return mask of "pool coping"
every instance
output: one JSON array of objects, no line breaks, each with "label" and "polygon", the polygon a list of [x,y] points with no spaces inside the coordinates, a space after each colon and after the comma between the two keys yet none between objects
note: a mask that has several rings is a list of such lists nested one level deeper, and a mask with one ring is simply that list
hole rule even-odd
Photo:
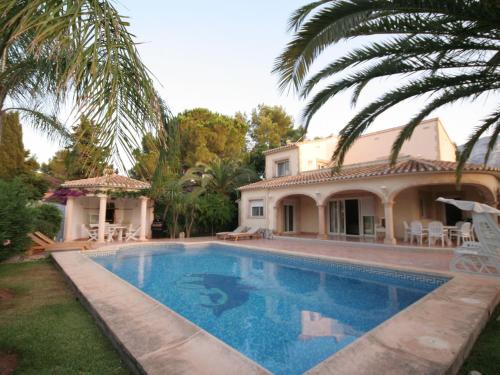
[{"label": "pool coping", "polygon": [[[419,268],[364,261],[265,248],[243,244],[230,244],[229,246],[287,255],[396,270],[450,278],[448,282],[405,309],[396,314],[311,369],[305,374],[367,374],[380,373],[403,374],[456,374],[500,299],[500,281],[479,277]],[[267,370],[197,326],[90,259],[86,255],[109,253],[131,247],[167,244],[200,245],[213,243],[229,245],[219,241],[207,241],[193,242],[169,241],[136,244],[118,244],[91,251],[58,253],[51,254],[85,305],[136,373],[165,373],[166,369],[180,373],[217,373],[270,374]],[[143,329],[152,329],[151,322],[141,322],[141,331],[128,328],[128,319],[140,320],[140,316],[133,316],[135,311],[171,324],[161,333],[178,344],[167,343],[158,349],[150,341],[163,342],[159,331],[152,330],[153,337],[144,338]],[[87,268],[98,270],[93,282],[88,280],[88,271],[81,271],[82,264]],[[106,288],[111,290],[103,291],[102,279],[113,280]],[[148,342],[156,349],[151,352],[143,353]],[[144,304],[129,309],[131,302]],[[179,334],[189,335],[179,342]],[[130,304],[120,300],[126,296]],[[227,369],[221,373],[221,366]],[[191,341],[196,343],[194,350]],[[174,331],[173,339],[170,330]]]}]

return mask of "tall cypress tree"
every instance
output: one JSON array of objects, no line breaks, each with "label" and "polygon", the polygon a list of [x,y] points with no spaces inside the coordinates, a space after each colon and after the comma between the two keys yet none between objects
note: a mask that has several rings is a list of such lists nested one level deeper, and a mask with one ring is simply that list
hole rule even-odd
[{"label": "tall cypress tree", "polygon": [[0,179],[10,179],[23,172],[26,153],[22,138],[22,128],[19,119],[19,114],[16,112],[9,112],[4,114],[3,120],[2,133],[0,139]]}]

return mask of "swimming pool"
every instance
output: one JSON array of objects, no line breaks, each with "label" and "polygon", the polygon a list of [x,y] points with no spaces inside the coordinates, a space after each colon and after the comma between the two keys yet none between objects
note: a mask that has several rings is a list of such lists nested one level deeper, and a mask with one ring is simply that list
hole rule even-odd
[{"label": "swimming pool", "polygon": [[446,278],[343,263],[291,256],[218,244],[192,245],[170,244],[129,248],[111,255],[92,257],[95,261],[120,277],[228,344],[275,374],[301,374],[327,358],[376,326],[446,282]]}]

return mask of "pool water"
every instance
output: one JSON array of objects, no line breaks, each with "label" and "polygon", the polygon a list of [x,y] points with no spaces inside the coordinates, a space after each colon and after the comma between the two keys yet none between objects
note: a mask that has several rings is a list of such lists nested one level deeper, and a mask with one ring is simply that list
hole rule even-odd
[{"label": "pool water", "polygon": [[275,374],[300,374],[310,369],[376,326],[421,298],[445,282],[445,278],[370,267],[283,255],[218,244],[192,245],[169,244],[140,247],[119,251],[112,255],[92,257],[95,261],[261,365]]}]

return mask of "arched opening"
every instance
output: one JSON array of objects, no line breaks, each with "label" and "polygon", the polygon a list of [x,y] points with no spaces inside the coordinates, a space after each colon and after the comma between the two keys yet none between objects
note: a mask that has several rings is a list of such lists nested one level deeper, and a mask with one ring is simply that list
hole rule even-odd
[{"label": "arched opening", "polygon": [[326,231],[329,237],[335,239],[358,238],[365,238],[369,240],[374,240],[377,236],[377,227],[384,227],[384,209],[380,197],[372,192],[364,190],[350,190],[332,193],[324,201],[324,208],[326,211]]},{"label": "arched opening", "polygon": [[424,228],[430,221],[440,221],[446,226],[453,226],[460,221],[471,221],[470,213],[458,209],[453,206],[441,203],[435,200],[439,197],[452,198],[452,199],[476,201],[482,203],[490,204],[496,199],[489,189],[482,185],[470,184],[462,184],[459,189],[455,184],[449,184],[429,184],[409,187],[399,191],[394,196],[394,230],[395,236],[398,240],[402,240],[405,236],[405,227],[404,222],[409,223],[413,220],[418,220],[423,223]]},{"label": "arched opening", "polygon": [[295,235],[309,235],[314,236],[318,234],[318,208],[315,200],[309,196],[304,194],[294,194],[283,197],[276,204],[276,231],[278,234]]}]

